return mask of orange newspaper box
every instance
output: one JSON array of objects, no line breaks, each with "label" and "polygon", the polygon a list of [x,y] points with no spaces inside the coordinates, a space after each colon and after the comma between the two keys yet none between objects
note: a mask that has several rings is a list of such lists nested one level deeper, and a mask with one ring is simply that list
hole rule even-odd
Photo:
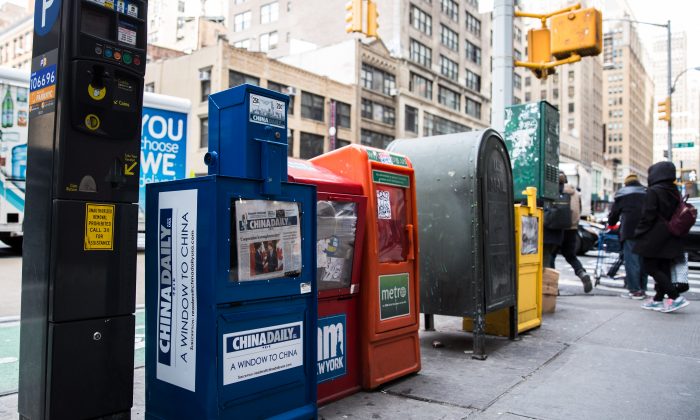
[{"label": "orange newspaper box", "polygon": [[417,217],[414,171],[409,161],[405,156],[353,144],[311,159],[314,164],[324,167],[361,184],[368,199],[362,274],[363,283],[360,289],[360,359],[363,388],[369,389],[420,370],[419,321],[419,289]]}]

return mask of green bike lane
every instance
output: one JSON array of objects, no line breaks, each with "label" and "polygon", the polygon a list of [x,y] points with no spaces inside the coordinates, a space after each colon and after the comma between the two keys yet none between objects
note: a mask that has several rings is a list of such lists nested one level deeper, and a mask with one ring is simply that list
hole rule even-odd
[{"label": "green bike lane", "polygon": [[[0,396],[17,391],[18,386],[19,364],[20,321],[0,322]],[[136,313],[135,328],[135,367],[140,367],[144,365],[145,361],[145,314],[144,309],[137,309]]]}]

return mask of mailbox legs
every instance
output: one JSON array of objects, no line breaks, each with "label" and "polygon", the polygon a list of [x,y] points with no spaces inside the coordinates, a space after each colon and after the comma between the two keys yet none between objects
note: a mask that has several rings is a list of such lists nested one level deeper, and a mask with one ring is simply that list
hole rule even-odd
[{"label": "mailbox legs", "polygon": [[424,330],[427,331],[435,331],[434,324],[434,315],[432,314],[426,314],[428,313],[424,314]]},{"label": "mailbox legs", "polygon": [[486,360],[487,357],[485,347],[485,314],[481,311],[477,311],[474,318],[473,329],[473,349],[472,358],[480,360]]}]

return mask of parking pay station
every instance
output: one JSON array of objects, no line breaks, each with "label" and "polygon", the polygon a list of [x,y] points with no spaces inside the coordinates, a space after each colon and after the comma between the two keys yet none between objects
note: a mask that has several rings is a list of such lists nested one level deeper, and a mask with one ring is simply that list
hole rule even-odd
[{"label": "parking pay station", "polygon": [[24,223],[24,241],[18,408],[22,419],[129,418],[133,399],[137,213],[141,116],[147,40],[147,1],[36,0],[34,8],[34,33],[30,83],[26,209]]},{"label": "parking pay station", "polygon": [[381,150],[354,145],[350,145],[314,158],[311,162],[361,184],[364,194],[368,197],[366,235],[363,254],[362,285],[361,283],[360,344],[362,383],[364,388],[371,389],[389,381],[420,370],[420,353],[418,333],[419,291],[417,224],[414,174],[410,162],[403,156]]},{"label": "parking pay station", "polygon": [[318,299],[318,357],[317,364],[318,386],[318,403],[322,404],[339,399],[358,391],[361,387],[359,360],[359,292],[361,287],[362,255],[367,201],[361,185],[307,161],[289,158],[289,181],[317,185],[317,239],[316,243]]},{"label": "parking pay station", "polygon": [[261,418],[307,419],[316,417],[317,322],[316,317],[316,190],[313,186],[287,183],[287,96],[251,85],[243,85],[209,96],[209,152],[205,159],[209,167],[209,176],[147,185],[146,276],[146,417],[166,419]]}]

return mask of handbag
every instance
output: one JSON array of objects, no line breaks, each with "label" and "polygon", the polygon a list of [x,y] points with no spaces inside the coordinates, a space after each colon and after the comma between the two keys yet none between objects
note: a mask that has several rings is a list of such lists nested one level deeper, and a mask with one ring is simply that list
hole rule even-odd
[{"label": "handbag", "polygon": [[686,195],[680,199],[677,207],[670,219],[666,222],[668,230],[672,235],[680,237],[687,234],[695,223],[697,216],[697,209],[691,204],[687,203],[688,195]]},{"label": "handbag", "polygon": [[680,294],[689,290],[689,283],[688,278],[689,276],[688,255],[689,254],[685,253],[681,256],[676,258],[672,261],[671,268],[671,279],[673,285]]}]

